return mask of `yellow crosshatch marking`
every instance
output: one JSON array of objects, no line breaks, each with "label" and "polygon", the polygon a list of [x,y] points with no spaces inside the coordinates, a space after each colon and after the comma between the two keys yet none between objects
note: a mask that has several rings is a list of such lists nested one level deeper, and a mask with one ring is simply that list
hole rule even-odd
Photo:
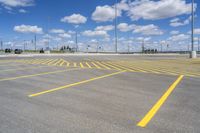
[{"label": "yellow crosshatch marking", "polygon": [[[190,65],[195,63],[198,64],[200,60],[196,60],[190,61],[192,60],[186,60],[184,64],[183,61],[175,60],[169,61],[171,60],[158,60],[154,61],[146,60],[126,61],[103,61],[89,60],[86,62],[82,61],[78,62],[73,61],[69,61],[65,59],[25,59],[21,60],[10,60],[4,61],[5,63],[14,62],[28,64],[41,65],[45,65],[61,67],[76,67],[84,69],[85,68],[95,69],[110,70],[116,70],[120,71],[125,70],[128,72],[150,73],[154,74],[173,75],[173,76],[184,75],[190,77],[200,77],[200,68],[196,64],[196,68],[195,72],[190,70]],[[1,64],[0,67],[3,66],[6,64]],[[17,64],[15,65],[19,65],[21,64]]]}]

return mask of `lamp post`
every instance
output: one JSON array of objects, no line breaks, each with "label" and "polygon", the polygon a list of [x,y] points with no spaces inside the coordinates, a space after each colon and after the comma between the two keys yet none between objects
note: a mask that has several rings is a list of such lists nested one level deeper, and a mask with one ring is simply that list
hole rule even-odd
[{"label": "lamp post", "polygon": [[115,52],[118,53],[118,41],[117,28],[117,4],[118,0],[115,0]]},{"label": "lamp post", "polygon": [[1,46],[1,50],[3,50],[3,41],[0,41]]},{"label": "lamp post", "polygon": [[191,12],[192,17],[191,28],[191,49],[190,58],[196,58],[197,57],[196,52],[194,49],[194,0],[192,0],[192,8],[191,6],[192,10],[192,14]]},{"label": "lamp post", "polygon": [[200,52],[200,37],[198,37],[198,52]]}]

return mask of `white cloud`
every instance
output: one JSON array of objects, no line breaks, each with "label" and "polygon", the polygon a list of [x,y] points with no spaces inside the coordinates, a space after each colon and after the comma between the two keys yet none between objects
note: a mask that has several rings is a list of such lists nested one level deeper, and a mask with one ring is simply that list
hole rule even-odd
[{"label": "white cloud", "polygon": [[171,31],[170,34],[172,35],[176,35],[180,33],[179,31]]},{"label": "white cloud", "polygon": [[57,35],[62,38],[71,38],[71,35],[67,33],[64,33]]},{"label": "white cloud", "polygon": [[15,26],[13,30],[17,32],[24,33],[29,33],[42,34],[43,33],[43,29],[37,26],[25,25],[21,25],[19,26]]},{"label": "white cloud", "polygon": [[65,33],[66,32],[62,29],[52,29],[51,28],[50,33],[59,34]]},{"label": "white cloud", "polygon": [[0,2],[3,6],[16,7],[22,7],[33,6],[34,4],[34,0],[0,0]]},{"label": "white cloud", "polygon": [[[196,28],[195,30],[194,28],[194,34],[198,35],[199,33],[200,35],[200,28]],[[188,34],[191,34],[191,31],[188,31]]]},{"label": "white cloud", "polygon": [[[128,12],[128,14],[131,18],[133,20],[143,19],[148,20],[156,20],[160,19],[169,18],[185,14],[190,14],[191,12],[191,3],[186,3],[186,0],[161,0],[157,1],[149,0],[137,0],[129,3],[130,7],[130,9]],[[196,8],[196,3],[195,5],[195,10]]]},{"label": "white cloud", "polygon": [[168,40],[173,41],[184,41],[190,39],[190,35],[182,34],[177,34],[179,35],[175,35],[169,38]]},{"label": "white cloud", "polygon": [[65,16],[65,17],[61,19],[61,22],[71,23],[74,24],[81,24],[86,23],[87,19],[87,18],[79,14],[73,14],[70,16]]},{"label": "white cloud", "polygon": [[149,37],[137,37],[136,40],[139,41],[149,41],[153,38]]},{"label": "white cloud", "polygon": [[194,29],[194,34],[200,34],[200,28],[196,28],[198,29]]},{"label": "white cloud", "polygon": [[121,2],[119,3],[117,3],[117,9],[121,11],[125,10],[123,11],[125,11],[129,10],[129,6],[127,2],[127,0],[121,0]]},{"label": "white cloud", "polygon": [[109,36],[106,31],[97,30],[99,31],[93,30],[95,31],[89,30],[85,30],[87,31],[82,32],[82,35],[90,37],[94,37],[97,36],[101,37],[105,37]]},{"label": "white cloud", "polygon": [[[97,6],[96,9],[92,14],[92,20],[96,21],[97,22],[102,22],[111,21],[115,19],[115,8],[111,6],[106,5],[104,6]],[[121,16],[121,13],[118,9],[117,14],[117,16]]]},{"label": "white cloud", "polygon": [[114,26],[112,25],[109,25],[105,26],[98,26],[94,29],[97,31],[110,31],[114,29]]},{"label": "white cloud", "polygon": [[122,32],[134,31],[132,32],[134,33],[138,33],[144,35],[161,35],[165,33],[157,26],[153,24],[145,25],[138,25],[132,24],[130,25],[126,23],[121,23],[116,27]]},{"label": "white cloud", "polygon": [[134,29],[135,25],[129,25],[126,23],[121,23],[116,27],[122,32],[126,32],[130,31]]},{"label": "white cloud", "polygon": [[23,9],[19,9],[19,12],[22,13],[27,13],[27,11]]},{"label": "white cloud", "polygon": [[186,25],[190,23],[191,17],[190,17],[186,19],[182,21],[182,20],[179,19],[181,18],[175,18],[171,20],[170,21],[170,26],[175,27],[182,26]]},{"label": "white cloud", "polygon": [[161,35],[165,33],[159,28],[160,27],[153,25],[155,24],[148,24],[150,25],[139,26],[141,25],[136,25],[134,28],[133,33],[139,33],[145,35]]}]

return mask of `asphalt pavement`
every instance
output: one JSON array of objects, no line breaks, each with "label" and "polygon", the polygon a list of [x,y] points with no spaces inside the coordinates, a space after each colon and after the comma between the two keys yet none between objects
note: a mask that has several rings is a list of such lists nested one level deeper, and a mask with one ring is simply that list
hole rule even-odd
[{"label": "asphalt pavement", "polygon": [[[200,59],[190,61],[184,56],[145,56],[115,55],[77,56],[70,55],[66,56],[46,56],[24,57],[4,57],[0,58],[0,132],[3,133],[93,133],[150,133],[196,133],[200,132],[200,78],[198,73],[200,69]],[[183,68],[188,65],[188,69]],[[185,61],[184,64],[179,62]]]}]

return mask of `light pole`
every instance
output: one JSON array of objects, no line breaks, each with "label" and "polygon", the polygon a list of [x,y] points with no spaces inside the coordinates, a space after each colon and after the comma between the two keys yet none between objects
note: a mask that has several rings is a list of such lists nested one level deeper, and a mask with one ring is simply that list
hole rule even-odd
[{"label": "light pole", "polygon": [[117,11],[117,4],[118,0],[115,0],[115,52],[118,53],[118,41],[117,28],[117,14],[118,16]]},{"label": "light pole", "polygon": [[34,40],[35,51],[36,53],[37,47],[37,38],[35,33]]},{"label": "light pole", "polygon": [[196,55],[196,51],[194,49],[194,0],[192,0],[192,8],[191,6],[192,10],[191,16],[192,15],[191,29],[192,33],[191,31],[191,51],[190,58],[196,58],[197,56]]},{"label": "light pole", "polygon": [[76,30],[75,38],[76,48],[76,52],[78,52],[78,38],[77,34],[78,34]]},{"label": "light pole", "polygon": [[3,50],[3,41],[0,42],[1,46],[1,50]]},{"label": "light pole", "polygon": [[198,52],[200,52],[200,37],[198,37]]}]

